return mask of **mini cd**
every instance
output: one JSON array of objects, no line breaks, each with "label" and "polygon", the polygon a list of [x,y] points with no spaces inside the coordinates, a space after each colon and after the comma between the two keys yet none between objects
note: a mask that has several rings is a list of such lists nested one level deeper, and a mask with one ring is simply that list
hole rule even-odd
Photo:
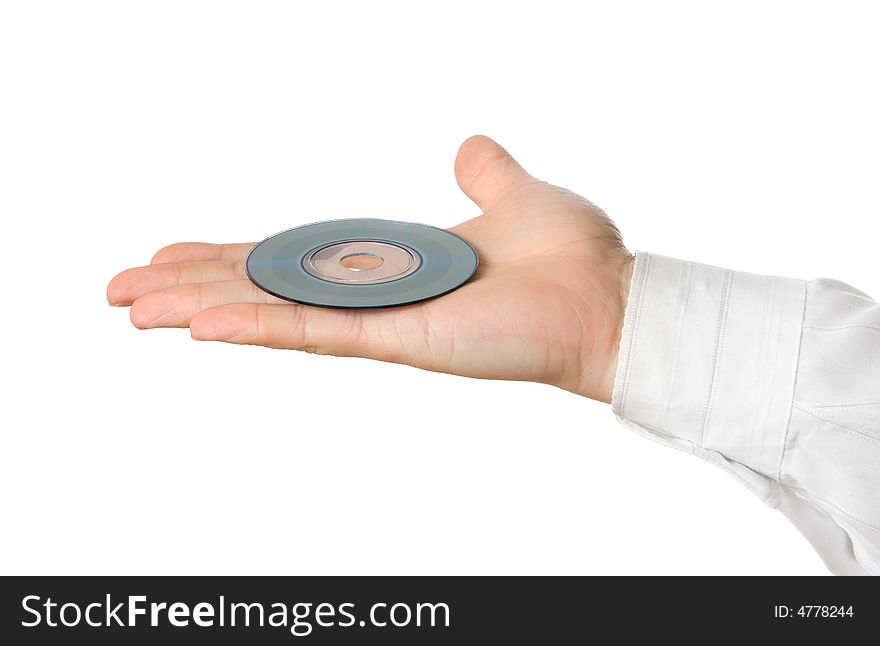
[{"label": "mini cd", "polygon": [[337,308],[376,308],[406,305],[439,296],[455,289],[472,277],[478,266],[477,254],[467,242],[452,233],[427,225],[378,219],[343,219],[305,225],[279,233],[258,244],[248,256],[246,266],[249,279],[262,290],[279,298],[308,305]]}]

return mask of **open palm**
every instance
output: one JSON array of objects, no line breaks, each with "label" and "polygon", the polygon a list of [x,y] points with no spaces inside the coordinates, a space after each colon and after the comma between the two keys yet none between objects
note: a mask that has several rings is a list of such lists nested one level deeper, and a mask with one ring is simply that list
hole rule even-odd
[{"label": "open palm", "polygon": [[420,304],[382,310],[331,310],[288,303],[262,292],[246,278],[245,259],[253,244],[178,243],[158,251],[149,266],[126,270],[113,279],[106,290],[111,305],[131,305],[131,321],[138,327],[189,327],[193,338],[372,358],[473,377],[536,381],[553,384],[595,399],[610,401],[618,344],[632,263],[614,224],[596,207],[576,194],[531,178],[505,150],[486,136],[468,138],[459,151],[454,170],[460,187],[484,213],[451,229],[477,249],[481,266],[470,282],[452,293]]}]

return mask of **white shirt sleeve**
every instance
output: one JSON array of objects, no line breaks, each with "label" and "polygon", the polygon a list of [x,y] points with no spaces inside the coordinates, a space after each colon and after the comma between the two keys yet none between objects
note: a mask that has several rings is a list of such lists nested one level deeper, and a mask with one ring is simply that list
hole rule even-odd
[{"label": "white shirt sleeve", "polygon": [[880,574],[880,305],[858,290],[839,282],[822,279],[807,281],[738,272],[639,252],[637,256],[623,328],[612,404],[619,421],[643,435],[703,458],[723,468],[770,505],[781,510],[808,539],[834,574]]}]

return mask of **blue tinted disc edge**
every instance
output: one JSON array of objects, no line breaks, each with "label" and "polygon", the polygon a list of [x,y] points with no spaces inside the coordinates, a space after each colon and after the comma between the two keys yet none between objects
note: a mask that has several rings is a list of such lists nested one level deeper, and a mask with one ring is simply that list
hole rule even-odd
[{"label": "blue tinted disc edge", "polygon": [[[255,245],[248,254],[245,265],[246,273],[250,281],[261,290],[275,297],[289,302],[328,309],[353,310],[372,310],[386,309],[405,306],[427,301],[447,294],[457,289],[465,284],[472,278],[479,268],[479,257],[474,248],[462,237],[445,229],[420,223],[414,223],[398,220],[387,220],[376,218],[358,218],[352,219],[323,220],[290,228],[271,235]],[[310,301],[306,299],[292,297],[268,288],[255,278],[251,270],[251,258],[260,246],[272,239],[298,229],[324,224],[344,222],[349,220],[360,223],[366,221],[402,225],[409,225],[414,224],[418,226],[433,229],[442,233],[460,240],[473,256],[473,267],[463,280],[447,289],[425,297],[399,302],[370,305],[339,305]],[[395,241],[386,237],[389,242]]]}]

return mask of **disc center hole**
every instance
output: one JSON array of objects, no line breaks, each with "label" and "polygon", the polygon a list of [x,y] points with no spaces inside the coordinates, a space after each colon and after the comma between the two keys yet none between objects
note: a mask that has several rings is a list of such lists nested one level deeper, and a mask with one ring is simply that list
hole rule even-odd
[{"label": "disc center hole", "polygon": [[374,269],[380,266],[384,263],[384,258],[377,254],[369,252],[360,251],[358,252],[348,253],[340,258],[339,263],[344,267],[352,271],[361,271]]}]

